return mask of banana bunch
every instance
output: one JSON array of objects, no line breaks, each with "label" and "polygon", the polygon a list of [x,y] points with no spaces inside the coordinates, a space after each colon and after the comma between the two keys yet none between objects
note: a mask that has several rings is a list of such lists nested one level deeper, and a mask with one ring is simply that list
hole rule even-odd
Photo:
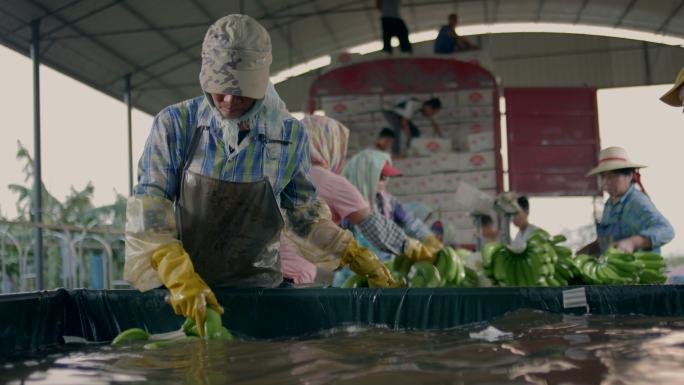
[{"label": "banana bunch", "polygon": [[[178,344],[196,341],[200,340],[200,335],[196,323],[190,319],[186,319],[177,335],[170,339],[158,340],[146,344],[142,347],[147,350],[154,350]],[[221,315],[209,308],[207,310],[204,328],[205,328],[205,335],[204,339],[213,339],[232,340],[233,336],[222,324]],[[147,341],[155,338],[145,330],[140,328],[132,328],[124,331],[117,335],[111,343],[111,345],[121,345],[138,341]]]},{"label": "banana bunch", "polygon": [[442,276],[437,267],[428,261],[421,261],[413,264],[410,269],[407,278],[409,283],[409,287],[416,288],[434,288],[443,287]]},{"label": "banana bunch", "polygon": [[557,247],[565,257],[566,250],[556,245],[566,240],[563,236],[550,237],[548,233],[542,230],[538,230],[530,237],[524,250],[520,251],[513,250],[505,245],[495,242],[486,244],[482,251],[484,273],[496,284],[503,286],[559,286],[566,284],[565,273],[556,272],[556,265],[559,261],[559,257],[556,251]]},{"label": "banana bunch", "polygon": [[464,249],[455,250],[450,247],[445,247],[437,253],[436,257],[435,266],[442,276],[441,287],[477,287],[479,282],[479,278],[476,271],[465,265],[465,260],[471,252]]},{"label": "banana bunch", "polygon": [[664,275],[665,265],[663,258],[658,254],[650,252],[635,252],[634,254],[624,253],[611,247],[602,257],[598,258],[586,255],[578,255],[575,259],[575,264],[585,282],[589,284],[606,285],[635,284],[663,284],[666,280],[666,276]]},{"label": "banana bunch", "polygon": [[645,251],[634,252],[634,257],[644,265],[644,269],[639,274],[639,284],[662,284],[666,282],[667,278],[665,274],[665,263],[663,257],[656,253]]},{"label": "banana bunch", "polygon": [[[579,271],[575,265],[571,249],[554,243],[553,247],[558,259],[555,265],[554,279],[563,286],[578,284],[582,284],[581,275]],[[561,235],[552,238],[552,243],[565,241],[565,237]]]},{"label": "banana bunch", "polygon": [[[408,287],[417,288],[462,287],[478,287],[479,278],[475,270],[465,266],[464,260],[471,252],[467,250],[455,250],[449,247],[445,247],[437,253],[434,264],[428,261],[415,262],[403,255],[396,256],[393,261],[385,263],[397,281],[404,281]],[[351,276],[343,283],[342,288],[349,288],[368,287],[367,278],[355,274]]]}]

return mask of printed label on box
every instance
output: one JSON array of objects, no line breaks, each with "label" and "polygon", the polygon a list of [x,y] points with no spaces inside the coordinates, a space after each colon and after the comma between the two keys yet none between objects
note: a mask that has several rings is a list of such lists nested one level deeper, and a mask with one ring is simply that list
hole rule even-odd
[{"label": "printed label on box", "polygon": [[432,188],[434,192],[455,192],[461,179],[460,174],[454,173],[448,173],[444,174],[435,174],[431,176],[432,180]]},{"label": "printed label on box", "polygon": [[471,90],[459,91],[458,96],[458,103],[461,105],[492,105],[493,99],[493,91],[490,89],[477,89]]},{"label": "printed label on box", "polygon": [[490,169],[494,169],[496,165],[494,151],[487,152],[479,152],[465,153],[459,154],[460,158],[461,158],[459,162],[462,170],[465,171],[469,171]]},{"label": "printed label on box", "polygon": [[486,132],[477,133],[473,134],[469,134],[467,139],[468,147],[469,151],[474,152],[478,152],[492,150],[495,148],[495,140],[493,131],[488,131]]},{"label": "printed label on box", "polygon": [[487,131],[494,131],[494,122],[492,118],[482,118],[484,119],[479,119],[471,122],[463,123],[459,126],[460,129],[469,134],[479,133]]},{"label": "printed label on box", "polygon": [[414,157],[410,158],[398,159],[393,162],[394,166],[401,170],[403,176],[419,176],[430,175],[432,170],[431,162],[429,157]]},{"label": "printed label on box", "polygon": [[452,147],[451,139],[439,138],[416,138],[411,141],[411,146],[409,150],[411,154],[419,156],[424,155],[430,155],[435,153],[439,153],[450,152]]},{"label": "printed label on box", "polygon": [[461,169],[460,164],[461,159],[457,153],[445,153],[443,154],[435,154],[430,157],[432,170],[434,172],[449,172],[458,171]]},{"label": "printed label on box", "polygon": [[461,180],[474,186],[480,189],[489,189],[496,188],[496,170],[490,170],[486,171],[477,171],[473,172],[459,173]]}]

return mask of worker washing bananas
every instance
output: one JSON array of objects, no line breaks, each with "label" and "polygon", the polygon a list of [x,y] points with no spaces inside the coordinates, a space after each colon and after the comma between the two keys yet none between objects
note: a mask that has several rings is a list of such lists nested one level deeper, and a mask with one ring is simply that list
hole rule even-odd
[{"label": "worker washing bananas", "polygon": [[251,286],[276,287],[282,282],[279,242],[281,230],[286,224],[293,233],[310,240],[327,253],[325,263],[332,268],[343,265],[367,277],[371,286],[388,287],[397,285],[388,270],[373,253],[357,244],[352,235],[332,222],[318,199],[309,178],[310,167],[309,142],[306,131],[288,112],[269,80],[269,68],[272,60],[270,35],[258,22],[246,15],[229,15],[216,21],[206,32],[201,51],[202,60],[199,78],[204,95],[167,107],[156,116],[139,163],[138,182],[127,204],[125,279],[143,292],[164,285],[170,292],[168,299],[176,313],[203,325],[207,307],[224,312],[210,288]]},{"label": "worker washing bananas", "polygon": [[[434,262],[437,251],[443,248],[442,244],[422,222],[406,211],[401,203],[385,189],[388,178],[399,175],[401,171],[391,165],[391,156],[387,153],[371,149],[366,149],[353,156],[345,165],[341,174],[356,187],[373,211],[391,220],[401,228],[406,235],[390,254],[405,256],[414,261],[427,261]],[[358,237],[363,239],[371,245],[379,244],[377,238],[381,238],[381,234],[371,231],[360,234],[355,228]],[[338,274],[335,279],[337,283],[341,283],[346,278],[344,274]],[[343,227],[347,225],[343,221]]]},{"label": "worker washing bananas", "polygon": [[639,170],[647,166],[632,162],[625,149],[618,147],[609,147],[600,151],[598,165],[589,171],[588,176],[600,175],[602,189],[608,193],[609,198],[605,205],[601,220],[597,225],[597,240],[584,247],[578,254],[602,255],[612,247],[625,253],[632,253],[638,250],[649,250],[660,254],[660,247],[673,239],[674,231],[668,220],[658,211],[643,187]]},{"label": "worker washing bananas", "polygon": [[[301,121],[307,132],[310,142],[310,150],[312,162],[311,179],[320,197],[330,209],[333,221],[337,223],[343,222],[363,237],[377,250],[394,255],[399,255],[407,252],[410,257],[418,258],[431,256],[433,252],[420,252],[422,244],[406,235],[405,231],[393,220],[381,214],[379,210],[373,210],[356,186],[339,174],[343,167],[347,152],[349,129],[336,120],[323,116],[307,115]],[[298,255],[316,254],[321,252],[311,247],[313,243],[298,237],[290,231],[285,231],[281,246],[281,253],[284,276],[297,284],[311,283],[319,273],[314,265]],[[443,248],[438,240],[428,233],[423,238],[431,237],[435,250]],[[397,174],[399,170],[388,165],[384,172]],[[315,256],[314,260],[321,259]],[[412,250],[408,245],[413,246]]]}]

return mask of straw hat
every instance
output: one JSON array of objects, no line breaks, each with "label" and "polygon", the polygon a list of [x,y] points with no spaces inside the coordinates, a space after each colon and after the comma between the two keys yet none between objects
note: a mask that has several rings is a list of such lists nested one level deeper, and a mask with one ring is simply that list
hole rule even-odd
[{"label": "straw hat", "polygon": [[674,84],[672,88],[659,99],[669,105],[677,107],[684,105],[680,97],[681,93],[679,92],[684,84],[684,67],[682,67],[677,76]]},{"label": "straw hat", "polygon": [[631,162],[625,149],[621,147],[609,147],[600,151],[598,165],[589,171],[586,176],[590,176],[602,173],[604,172],[628,168],[633,168],[638,169],[647,167],[647,166]]}]

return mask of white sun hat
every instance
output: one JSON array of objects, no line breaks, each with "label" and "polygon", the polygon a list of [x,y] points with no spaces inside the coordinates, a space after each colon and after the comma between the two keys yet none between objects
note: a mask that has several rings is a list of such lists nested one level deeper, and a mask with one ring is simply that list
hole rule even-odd
[{"label": "white sun hat", "polygon": [[625,149],[621,147],[608,147],[600,151],[598,165],[589,171],[586,176],[590,176],[602,173],[608,171],[630,168],[638,169],[647,167],[647,166],[635,163],[631,161]]},{"label": "white sun hat", "polygon": [[221,18],[209,27],[204,39],[201,52],[202,62],[199,78],[202,89],[205,93],[225,94],[249,97],[255,99],[262,99],[265,94],[269,79],[269,71],[272,60],[271,50],[272,48],[270,36],[266,29],[250,16],[238,14],[232,14]]}]

